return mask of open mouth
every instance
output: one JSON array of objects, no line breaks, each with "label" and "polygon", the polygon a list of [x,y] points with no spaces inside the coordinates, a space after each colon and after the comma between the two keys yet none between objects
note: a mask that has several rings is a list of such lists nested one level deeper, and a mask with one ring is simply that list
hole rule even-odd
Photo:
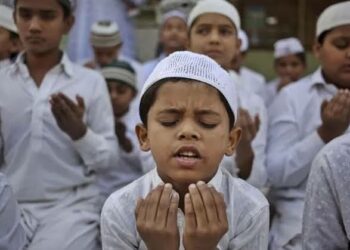
[{"label": "open mouth", "polygon": [[181,147],[175,154],[174,156],[176,159],[179,165],[183,167],[190,168],[194,167],[202,158],[198,150],[194,147]]}]

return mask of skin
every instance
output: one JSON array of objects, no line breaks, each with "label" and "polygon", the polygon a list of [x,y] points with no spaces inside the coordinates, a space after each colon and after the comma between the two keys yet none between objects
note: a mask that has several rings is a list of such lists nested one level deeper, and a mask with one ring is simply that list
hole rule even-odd
[{"label": "skin", "polygon": [[126,152],[132,152],[133,146],[129,138],[126,137],[126,128],[125,124],[120,121],[121,117],[128,112],[130,103],[135,97],[136,93],[134,89],[123,83],[121,83],[115,80],[111,80],[107,79],[108,88],[110,96],[114,114],[115,120],[115,129],[117,137],[122,149]]},{"label": "skin", "polygon": [[0,60],[8,59],[12,53],[15,53],[19,51],[20,49],[20,41],[19,43],[18,39],[11,39],[10,35],[10,31],[0,26],[0,45],[1,43],[0,50]]},{"label": "skin", "polygon": [[[236,28],[230,19],[220,14],[210,13],[205,13],[196,19],[190,30],[189,47],[191,51],[209,56],[224,68],[228,70],[232,68],[234,62],[240,52],[241,41],[238,38]],[[247,111],[242,109],[243,110],[242,115],[238,118],[237,123],[242,129],[242,140],[238,146],[237,151],[237,156],[235,160],[240,171],[238,176],[246,180],[249,176],[252,168],[254,157],[253,150],[251,144],[257,132],[254,132],[252,137],[250,131],[258,131],[259,125],[258,118],[252,118]]]},{"label": "skin", "polygon": [[275,60],[275,70],[277,74],[277,75],[281,80],[278,86],[278,91],[279,91],[290,83],[294,82],[298,80],[304,75],[306,69],[306,65],[295,55],[291,54],[279,58]]},{"label": "skin", "polygon": [[[59,46],[62,36],[68,33],[74,22],[74,16],[65,17],[61,5],[55,0],[17,0],[14,16],[15,22],[17,26],[19,34],[25,50],[25,61],[30,74],[39,89],[42,81],[47,73],[60,62],[62,55]],[[85,106],[83,98],[77,95],[76,98],[76,103],[62,93],[58,93],[51,96],[50,103],[52,112],[60,129],[68,135],[73,140],[77,140],[85,135],[87,128],[83,121],[83,115],[85,111]]]},{"label": "skin", "polygon": [[[157,165],[157,170],[160,177],[167,184],[158,186],[144,199],[139,200],[135,211],[138,231],[149,249],[178,249],[179,243],[179,234],[177,226],[177,208],[180,207],[185,212],[185,220],[184,243],[186,249],[215,249],[219,241],[226,232],[228,228],[227,218],[223,196],[210,185],[206,184],[213,178],[224,155],[232,155],[239,140],[240,134],[240,128],[229,128],[229,117],[216,89],[202,83],[193,81],[193,83],[183,82],[174,83],[170,82],[164,83],[158,90],[155,102],[149,111],[147,128],[143,125],[138,125],[136,129],[142,150],[146,151],[151,150]],[[194,160],[184,160],[177,156],[177,152],[182,149],[189,150],[190,148],[198,150],[200,157]]]},{"label": "skin", "polygon": [[324,40],[323,44],[316,42],[314,46],[314,54],[321,64],[323,76],[327,82],[335,84],[339,89],[345,88],[350,89],[350,24],[348,25],[340,26],[335,28],[328,33]]},{"label": "skin", "polygon": [[188,42],[187,25],[181,18],[177,17],[171,17],[163,24],[160,35],[160,41],[163,46],[163,49],[164,53],[168,55],[172,53],[177,51],[184,50],[186,47]]},{"label": "skin", "polygon": [[96,64],[102,67],[103,66],[110,64],[117,58],[118,58],[120,47],[121,49],[121,45],[116,45],[118,46],[102,48],[98,47],[93,47],[93,49],[95,57],[95,61],[94,68],[96,68]]},{"label": "skin", "polygon": [[189,48],[191,51],[209,56],[226,69],[231,69],[231,63],[239,51],[240,46],[241,42],[237,37],[237,32],[236,28],[230,20],[226,17],[222,15],[218,14],[211,13],[207,13],[198,17],[190,29]]},{"label": "skin", "polygon": [[336,95],[329,101],[324,101],[321,107],[321,114],[322,124],[317,130],[320,136],[323,140],[326,143],[344,133],[350,124],[350,91],[349,93],[350,84],[350,24],[348,25],[339,26],[330,31],[326,36],[322,44],[316,41],[314,48],[314,53],[320,62],[322,69],[322,73],[326,81],[335,85],[340,89]]}]

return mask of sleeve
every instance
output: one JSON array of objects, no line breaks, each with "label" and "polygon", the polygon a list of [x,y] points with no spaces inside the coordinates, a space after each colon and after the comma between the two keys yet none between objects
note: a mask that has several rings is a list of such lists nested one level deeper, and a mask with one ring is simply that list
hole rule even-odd
[{"label": "sleeve", "polygon": [[306,196],[306,202],[304,210],[303,229],[303,249],[307,250],[312,249],[328,250],[329,249],[348,249],[348,244],[349,244],[340,213],[339,201],[336,190],[336,182],[331,173],[329,163],[324,155],[320,154],[315,160],[312,165],[312,169],[307,187]]},{"label": "sleeve", "polygon": [[254,249],[259,250],[266,250],[268,246],[269,219],[269,208],[270,207],[266,206],[261,209],[252,217],[248,216],[246,221],[242,222],[246,224],[244,230],[234,238],[230,240],[229,247],[228,249],[250,250]]},{"label": "sleeve", "polygon": [[135,234],[131,231],[130,227],[133,223],[134,219],[128,217],[126,221],[122,212],[118,209],[126,204],[119,203],[119,207],[115,206],[110,197],[105,204],[102,211],[101,220],[101,230],[102,246],[103,250],[113,250],[117,249],[130,250],[134,250],[138,249],[138,243]]},{"label": "sleeve", "polygon": [[311,163],[314,158],[324,145],[324,143],[316,131],[315,131],[308,135],[303,136],[300,126],[297,121],[305,122],[308,117],[297,117],[293,105],[285,88],[276,98],[270,107],[269,112],[269,125],[268,134],[267,157],[267,172],[271,185],[278,187],[291,187],[298,186],[309,174]]},{"label": "sleeve", "polygon": [[258,188],[262,188],[266,186],[267,182],[266,158],[267,129],[268,125],[267,112],[263,101],[260,97],[257,101],[257,107],[259,107],[258,113],[260,121],[260,125],[259,130],[256,136],[252,142],[252,146],[254,154],[254,158],[251,173],[247,181],[249,183],[254,186]]},{"label": "sleeve", "polygon": [[15,250],[23,249],[26,243],[26,239],[25,232],[20,222],[20,214],[18,206],[10,187],[3,177],[0,174],[0,219],[1,223],[0,230],[0,249]]},{"label": "sleeve", "polygon": [[1,120],[1,115],[0,118],[0,169],[1,167],[4,162],[4,147],[3,143],[4,143],[2,131]]},{"label": "sleeve", "polygon": [[95,82],[94,98],[87,108],[87,133],[80,139],[73,142],[76,149],[79,153],[89,170],[95,170],[101,168],[106,168],[110,166],[115,162],[117,162],[119,153],[119,146],[118,146],[114,128],[114,120],[112,108],[106,84],[102,77],[98,77],[96,84]]}]

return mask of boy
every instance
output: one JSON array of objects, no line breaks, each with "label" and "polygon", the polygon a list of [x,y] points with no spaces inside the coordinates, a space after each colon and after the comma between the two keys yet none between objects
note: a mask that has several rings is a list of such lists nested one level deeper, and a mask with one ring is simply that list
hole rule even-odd
[{"label": "boy", "polygon": [[349,131],[350,115],[349,103],[350,94],[348,90],[343,90],[350,88],[350,55],[349,51],[350,17],[350,2],[346,1],[329,7],[319,17],[316,28],[316,39],[314,47],[315,54],[320,62],[320,68],[312,74],[302,79],[296,83],[283,88],[270,107],[270,122],[267,159],[268,173],[272,187],[272,199],[275,203],[276,215],[273,219],[271,231],[271,249],[289,248],[294,249],[301,249],[302,216],[303,212],[306,185],[312,161],[316,155],[327,142]]},{"label": "boy", "polygon": [[[229,72],[233,79],[232,84],[234,84],[238,90],[239,107],[240,107],[237,125],[242,128],[242,136],[234,157],[225,157],[222,166],[227,168],[231,172],[235,173],[238,169],[238,176],[244,179],[257,188],[262,188],[266,186],[267,177],[265,166],[265,152],[267,128],[267,116],[264,101],[258,96],[252,93],[247,92],[234,70]],[[239,15],[235,7],[231,4],[222,0],[204,0],[198,2],[191,12],[188,19],[189,39],[189,50],[209,56],[227,70],[231,68],[232,62],[240,47],[240,40],[236,38],[240,27],[240,20]]]},{"label": "boy", "polygon": [[178,10],[172,10],[162,15],[161,20],[159,40],[162,51],[158,58],[152,60],[147,62],[143,65],[142,74],[142,78],[141,83],[143,84],[151,73],[159,61],[160,61],[167,56],[176,51],[186,50],[185,49],[187,45],[188,38],[187,31],[187,23],[186,25],[187,16],[182,12]]},{"label": "boy", "polygon": [[156,163],[156,168],[141,178],[110,196],[103,208],[101,222],[103,249],[219,249],[267,249],[268,216],[268,205],[263,195],[246,183],[233,177],[226,171],[219,167],[223,154],[232,155],[240,136],[240,129],[234,126],[237,113],[237,105],[236,92],[230,76],[210,58],[190,52],[175,52],[160,62],[147,80],[141,95],[140,114],[143,124],[139,124],[136,129],[142,150],[151,150]]},{"label": "boy", "polygon": [[[350,242],[349,235],[350,217],[349,219],[350,199],[349,185],[350,175],[350,133],[337,138],[325,146],[318,155],[313,162],[306,191],[306,199],[303,217],[303,249],[307,250],[312,249],[328,250],[329,249],[348,249]],[[350,100],[347,104],[350,105]]]},{"label": "boy", "polygon": [[138,178],[143,174],[138,141],[135,132],[135,128],[139,120],[137,119],[131,103],[137,94],[136,78],[134,70],[127,62],[117,61],[102,68],[101,72],[107,83],[114,114],[115,124],[115,130],[121,150],[118,162],[113,163],[113,166],[122,166],[122,168],[113,167],[99,171],[98,175],[99,175],[98,181],[104,200],[113,192],[119,189],[129,183]]},{"label": "boy", "polygon": [[22,216],[30,242],[28,249],[42,250],[69,249],[98,249],[99,221],[98,192],[95,181],[95,172],[99,169],[109,167],[117,158],[117,146],[114,131],[114,119],[106,85],[102,77],[97,73],[74,64],[68,58],[59,48],[62,35],[68,32],[74,21],[70,0],[16,0],[15,5],[15,21],[26,52],[19,56],[14,64],[0,71],[0,105],[1,133],[3,137],[4,160],[1,164],[1,168],[8,177],[22,211]]},{"label": "boy", "polygon": [[4,175],[0,172],[0,219],[1,223],[0,230],[0,249],[7,250],[22,250],[26,243],[26,237],[25,232],[20,222],[20,214],[19,210],[18,205],[14,197],[11,189]]},{"label": "boy", "polygon": [[278,40],[274,45],[274,67],[277,74],[277,78],[269,83],[266,88],[266,97],[265,101],[268,107],[271,104],[277,94],[281,89],[289,84],[297,81],[302,77],[305,72],[306,68],[306,56],[303,47],[301,43],[297,38],[292,37]]},{"label": "boy", "polygon": [[0,5],[0,69],[5,67],[11,64],[15,59],[21,47],[19,38],[17,33],[17,29],[14,23],[13,18],[13,10],[5,5]]},{"label": "boy", "polygon": [[238,53],[235,57],[232,63],[232,69],[236,71],[241,78],[244,86],[248,91],[256,94],[260,96],[264,101],[266,97],[265,94],[266,82],[265,77],[261,74],[251,69],[244,66],[243,65],[248,52],[249,46],[249,40],[247,35],[245,31],[241,29],[238,33],[238,37],[241,41],[241,45]]}]

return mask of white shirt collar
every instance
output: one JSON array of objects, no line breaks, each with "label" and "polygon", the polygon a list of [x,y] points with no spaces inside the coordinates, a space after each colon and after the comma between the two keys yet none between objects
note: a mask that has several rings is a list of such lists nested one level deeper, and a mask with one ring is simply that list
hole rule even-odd
[{"label": "white shirt collar", "polygon": [[[60,63],[55,66],[52,70],[59,72],[62,70],[69,78],[73,77],[73,64],[71,61],[68,57],[66,53],[63,53]],[[23,75],[25,77],[30,77],[26,64],[24,64],[24,58],[25,52],[23,52],[19,54],[15,62],[12,67],[12,72],[15,73],[18,71],[20,71]]]},{"label": "white shirt collar", "polygon": [[338,91],[338,88],[332,83],[327,83],[322,74],[322,71],[320,67],[311,75],[310,88],[311,88],[319,86],[320,87],[324,87],[328,90],[334,94]]}]

